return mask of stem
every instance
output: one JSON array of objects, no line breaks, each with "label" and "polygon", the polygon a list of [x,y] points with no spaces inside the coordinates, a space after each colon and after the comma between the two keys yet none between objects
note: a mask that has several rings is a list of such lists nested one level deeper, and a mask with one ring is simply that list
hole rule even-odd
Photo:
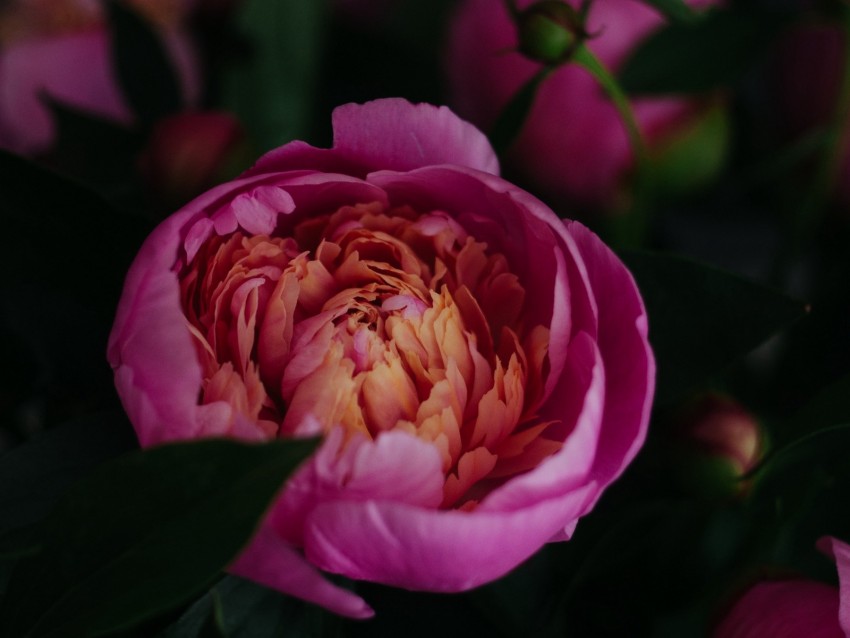
[{"label": "stem", "polygon": [[648,154],[633,111],[630,101],[614,77],[603,64],[583,43],[576,50],[573,56],[574,61],[586,69],[599,83],[611,99],[625,125],[631,146],[635,155],[639,168],[648,162]]},{"label": "stem", "polygon": [[763,472],[764,469],[770,465],[777,459],[785,455],[789,452],[810,441],[823,435],[845,430],[850,429],[850,423],[844,423],[827,427],[808,433],[776,450],[766,456],[754,467],[739,478],[740,481],[746,481]]},{"label": "stem", "polygon": [[639,127],[631,102],[615,78],[605,66],[584,44],[578,46],[573,56],[574,61],[587,70],[598,82],[610,98],[624,124],[635,159],[635,180],[634,199],[631,211],[619,220],[618,237],[620,243],[627,247],[633,247],[642,244],[647,230],[648,222],[648,206],[652,191],[652,175],[648,152]]}]

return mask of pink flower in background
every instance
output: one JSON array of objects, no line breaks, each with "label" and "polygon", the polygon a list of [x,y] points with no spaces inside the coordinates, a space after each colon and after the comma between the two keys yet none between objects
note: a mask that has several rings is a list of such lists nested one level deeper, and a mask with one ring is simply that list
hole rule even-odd
[{"label": "pink flower in background", "polygon": [[840,591],[832,586],[814,581],[802,579],[790,579],[758,582],[742,595],[714,631],[713,638],[850,638],[850,546],[834,538],[823,538],[818,546],[835,558],[840,582]]},{"label": "pink flower in background", "polygon": [[[93,0],[14,0],[0,11],[0,147],[24,154],[36,154],[49,149],[55,135],[55,127],[51,114],[41,97],[54,99],[63,104],[124,125],[133,124],[133,114],[121,93],[111,60],[111,47],[100,2]],[[164,44],[171,56],[181,81],[186,102],[190,104],[197,100],[200,92],[197,64],[190,42],[178,26],[185,7],[179,0],[135,0],[129,3],[161,30]]]},{"label": "pink flower in background", "polygon": [[[616,208],[627,197],[629,173],[635,162],[621,117],[594,78],[574,63],[559,68],[542,83],[523,128],[508,153],[508,161],[520,176],[555,201],[567,201],[598,209]],[[502,0],[465,0],[456,13],[450,29],[445,65],[454,106],[459,113],[487,131],[492,127],[504,107],[517,92],[542,66],[517,52],[518,42],[517,31]],[[587,22],[587,46],[612,72],[616,72],[634,49],[644,38],[664,24],[664,18],[642,0],[606,0],[592,3]],[[650,148],[662,146],[695,124],[701,109],[695,101],[675,98],[634,99],[634,108],[639,125]],[[520,0],[517,4],[522,10],[534,3],[529,0]],[[704,0],[688,2],[694,6],[713,4]],[[577,8],[581,2],[572,0],[567,3]]]},{"label": "pink flower in background", "polygon": [[128,275],[108,347],[118,392],[143,445],[210,436],[231,436],[252,441],[324,433],[321,450],[288,482],[253,541],[229,569],[233,572],[349,616],[366,617],[372,612],[359,597],[326,581],[318,570],[411,589],[447,592],[466,590],[504,575],[549,541],[565,539],[639,450],[645,436],[654,385],[654,362],[647,340],[646,313],[632,277],[612,252],[581,224],[561,221],[537,199],[498,177],[498,162],[484,135],[446,109],[394,99],[340,107],[333,114],[334,148],[321,150],[297,141],[271,152],[238,179],[205,193],[162,223],[143,246]]},{"label": "pink flower in background", "polygon": [[[847,40],[845,30],[839,24],[819,23],[814,22],[797,25],[783,34],[776,47],[776,52],[770,68],[773,92],[771,105],[778,119],[780,137],[790,138],[786,143],[791,144],[830,125],[834,117],[845,67]],[[844,154],[838,165],[835,181],[835,193],[844,205],[850,204],[850,157],[845,131]]]}]

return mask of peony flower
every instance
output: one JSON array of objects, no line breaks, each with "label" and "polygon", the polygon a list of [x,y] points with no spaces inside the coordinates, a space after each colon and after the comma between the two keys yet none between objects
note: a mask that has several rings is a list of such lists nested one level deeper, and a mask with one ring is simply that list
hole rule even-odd
[{"label": "peony flower", "polygon": [[[570,63],[560,67],[542,82],[525,123],[507,156],[511,166],[522,178],[556,201],[569,201],[599,210],[619,207],[626,196],[634,159],[622,118],[595,79],[585,69]],[[521,53],[518,33],[502,0],[465,0],[456,12],[449,32],[446,68],[453,105],[460,115],[489,131],[504,108],[518,91],[542,66]],[[665,24],[663,17],[645,2],[638,0],[606,0],[592,3],[586,22],[587,46],[612,72],[616,72],[642,39]],[[657,154],[687,134],[701,119],[703,109],[695,101],[678,98],[634,99],[634,111],[649,151]],[[525,9],[534,3],[530,0],[518,0],[518,8]],[[701,6],[711,3],[704,0],[690,0],[690,5]],[[580,0],[571,0],[567,4],[579,8]]]},{"label": "peony flower", "polygon": [[182,204],[223,179],[234,160],[238,160],[247,143],[245,132],[240,122],[230,113],[219,111],[189,111],[163,118],[155,124],[145,149],[140,157],[139,168],[148,185],[160,200],[167,203]]},{"label": "peony flower", "polygon": [[[112,67],[110,38],[105,27],[101,1],[95,0],[13,0],[0,10],[0,147],[28,155],[40,153],[49,148],[55,136],[55,126],[49,108],[41,101],[45,97],[123,125],[133,125],[134,117],[120,90]],[[181,0],[131,0],[130,4],[161,30],[164,44],[175,65],[187,104],[196,101],[199,95],[199,73],[193,51],[186,36],[179,28],[179,20],[184,10]]]},{"label": "peony flower", "polygon": [[612,252],[581,224],[561,221],[540,201],[498,177],[498,162],[484,135],[446,109],[394,99],[340,107],[333,114],[334,147],[322,150],[297,141],[269,153],[240,178],[210,190],[164,221],[146,241],[128,274],[107,350],[118,392],[143,445],[221,435],[255,441],[324,433],[320,451],[288,481],[251,543],[230,567],[232,572],[347,615],[365,617],[372,612],[359,597],[326,581],[319,570],[410,589],[449,592],[465,590],[501,577],[549,541],[565,539],[639,450],[645,435],[654,385],[654,361],[648,344],[646,314],[632,277]]},{"label": "peony flower", "polygon": [[850,546],[834,538],[824,538],[818,545],[836,559],[841,591],[830,585],[805,579],[792,579],[758,582],[742,595],[713,632],[715,638],[850,638]]}]

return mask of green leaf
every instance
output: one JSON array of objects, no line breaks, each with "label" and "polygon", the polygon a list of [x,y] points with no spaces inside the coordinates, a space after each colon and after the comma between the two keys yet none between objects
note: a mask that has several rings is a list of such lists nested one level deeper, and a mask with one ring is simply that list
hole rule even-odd
[{"label": "green leaf", "polygon": [[0,457],[0,532],[34,523],[44,518],[60,498],[73,484],[96,466],[135,447],[135,436],[125,416],[106,413],[79,419],[47,430],[29,442],[12,449]]},{"label": "green leaf", "polygon": [[224,107],[234,112],[246,126],[260,151],[265,151],[297,138],[302,140],[310,130],[313,103],[325,25],[325,2],[317,0],[247,0],[242,3],[238,17],[238,28],[253,48],[248,59],[226,68],[222,79]]},{"label": "green leaf", "polygon": [[317,440],[290,440],[251,445],[225,440],[205,440],[174,444],[132,453],[104,465],[72,489],[43,524],[41,538],[42,552],[18,563],[0,612],[0,635],[68,637],[97,635],[131,626],[185,601],[204,589],[244,546],[276,492],[291,471],[315,449]]},{"label": "green leaf", "polygon": [[16,273],[14,284],[27,283],[72,294],[80,300],[112,315],[127,268],[147,230],[147,225],[135,218],[120,214],[95,193],[61,176],[13,154],[0,150],[0,222],[8,239],[0,256],[0,269]]},{"label": "green leaf", "polygon": [[698,384],[707,380],[736,358],[748,352],[772,335],[804,316],[806,309],[803,304],[781,293],[720,270],[685,259],[667,255],[629,251],[621,255],[637,282],[647,308],[650,330],[650,339],[656,358],[657,376],[656,403],[664,404],[675,400]]},{"label": "green leaf", "polygon": [[179,111],[183,105],[180,83],[174,67],[160,37],[150,24],[135,11],[117,0],[108,0],[106,4],[112,41],[112,51],[113,63],[122,92],[142,125],[147,126],[164,116]]},{"label": "green leaf", "polygon": [[56,128],[56,137],[49,156],[49,164],[63,174],[82,180],[85,184],[106,185],[116,185],[123,186],[134,179],[138,171],[137,163],[145,138],[138,130],[129,128],[66,104],[47,95],[42,95],[41,100],[51,111]]},{"label": "green leaf", "polygon": [[512,143],[520,133],[533,104],[535,98],[541,84],[553,71],[555,67],[544,67],[522,86],[505,106],[493,126],[488,136],[495,151],[500,155],[507,151]]},{"label": "green leaf", "polygon": [[732,84],[746,72],[777,34],[785,22],[784,17],[768,12],[713,10],[697,21],[672,23],[651,36],[636,49],[620,71],[620,82],[628,93],[661,94],[697,93]]}]

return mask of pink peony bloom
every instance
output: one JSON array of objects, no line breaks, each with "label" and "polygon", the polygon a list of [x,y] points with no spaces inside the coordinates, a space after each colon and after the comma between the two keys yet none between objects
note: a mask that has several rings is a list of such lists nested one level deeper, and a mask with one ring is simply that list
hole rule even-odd
[{"label": "pink peony bloom", "polygon": [[[104,22],[101,3],[95,0],[13,0],[8,7],[0,9],[0,147],[28,155],[40,153],[49,148],[55,136],[55,126],[49,109],[42,101],[43,96],[123,125],[133,125],[133,115],[120,90],[111,62],[111,44]],[[179,27],[179,20],[185,8],[179,0],[134,0],[129,3],[160,29],[167,49],[175,65],[187,103],[194,103],[200,94],[199,73],[194,52],[186,35]]]},{"label": "pink peony bloom", "polygon": [[450,592],[469,589],[502,576],[549,541],[565,539],[638,451],[644,439],[654,386],[654,361],[647,340],[647,317],[632,277],[612,252],[581,224],[562,221],[535,198],[498,177],[498,162],[484,135],[446,109],[391,99],[335,109],[333,149],[318,149],[297,141],[269,153],[238,179],[210,190],[164,221],[144,244],[128,275],[107,351],[120,396],[143,445],[218,435],[257,440],[325,433],[324,445],[286,485],[255,538],[229,570],[351,617],[372,614],[361,598],[326,581],[319,570],[411,589]]},{"label": "pink peony bloom", "polygon": [[[625,199],[628,188],[627,182],[634,160],[624,124],[616,109],[594,78],[583,68],[571,63],[559,68],[542,83],[526,121],[508,154],[510,165],[526,180],[555,201],[569,201],[600,209],[616,208]],[[465,0],[455,15],[449,35],[446,64],[450,89],[457,112],[486,130],[491,128],[506,105],[522,86],[542,67],[519,52],[517,31],[502,0]],[[587,46],[612,72],[616,72],[634,49],[644,38],[664,24],[663,17],[642,0],[606,0],[592,3],[587,22]],[[693,101],[675,98],[636,99],[633,104],[637,120],[650,149],[663,146],[696,122],[699,106]],[[711,0],[692,0],[688,3],[695,6],[711,5]],[[533,4],[532,0],[519,0],[517,4],[522,10]],[[578,8],[581,0],[571,0],[566,3]]]},{"label": "pink peony bloom", "polygon": [[840,582],[840,591],[832,586],[814,581],[801,579],[793,579],[759,582],[744,593],[717,627],[713,638],[850,638],[850,546],[833,538],[823,538],[819,546],[835,558]]}]

